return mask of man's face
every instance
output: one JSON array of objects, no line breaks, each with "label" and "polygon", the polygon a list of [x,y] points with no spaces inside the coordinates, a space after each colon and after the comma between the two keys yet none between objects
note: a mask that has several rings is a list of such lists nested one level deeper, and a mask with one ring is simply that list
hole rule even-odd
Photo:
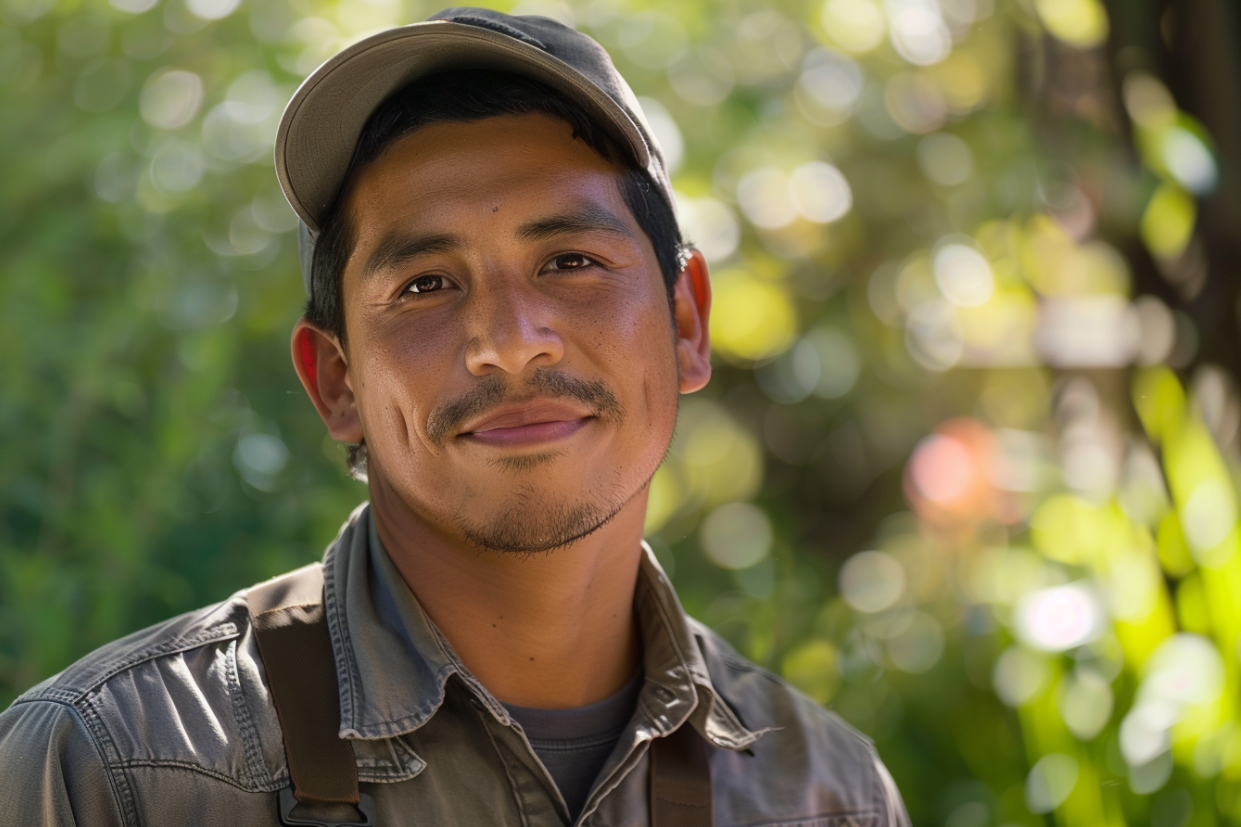
[{"label": "man's face", "polygon": [[347,375],[366,446],[373,498],[395,498],[443,537],[497,550],[532,551],[558,547],[594,530],[640,493],[663,458],[675,424],[679,380],[676,346],[665,287],[653,249],[619,194],[619,170],[573,136],[568,124],[539,114],[429,125],[395,142],[357,179],[349,201],[356,242],[343,274]]}]

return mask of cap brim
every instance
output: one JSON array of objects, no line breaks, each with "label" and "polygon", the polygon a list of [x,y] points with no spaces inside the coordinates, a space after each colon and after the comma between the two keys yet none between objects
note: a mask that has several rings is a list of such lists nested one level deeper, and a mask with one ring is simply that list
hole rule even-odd
[{"label": "cap brim", "polygon": [[440,20],[414,24],[382,32],[349,47],[328,60],[303,82],[286,108],[275,140],[275,164],[280,183],[292,207],[311,230],[317,232],[342,183],[359,137],[368,118],[385,98],[416,78],[451,69],[482,68],[512,71],[536,79],[563,93],[600,118],[601,123],[614,128],[616,138],[631,151],[640,168],[647,168],[651,157],[641,130],[618,104],[577,70],[537,47],[501,33],[471,25]]}]

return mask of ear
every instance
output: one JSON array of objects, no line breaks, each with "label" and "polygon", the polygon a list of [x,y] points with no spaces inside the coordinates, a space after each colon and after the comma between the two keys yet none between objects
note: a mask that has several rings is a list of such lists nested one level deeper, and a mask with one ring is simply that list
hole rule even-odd
[{"label": "ear", "polygon": [[697,249],[691,249],[688,259],[678,276],[673,295],[673,315],[676,328],[676,349],[681,393],[689,393],[701,389],[711,377],[709,326],[709,314],[711,302],[711,287],[707,265],[703,254]]},{"label": "ear", "polygon": [[363,442],[363,434],[348,370],[348,365],[343,348],[335,335],[302,318],[294,328],[291,341],[293,362],[299,379],[328,429],[329,435],[338,442],[351,443]]}]

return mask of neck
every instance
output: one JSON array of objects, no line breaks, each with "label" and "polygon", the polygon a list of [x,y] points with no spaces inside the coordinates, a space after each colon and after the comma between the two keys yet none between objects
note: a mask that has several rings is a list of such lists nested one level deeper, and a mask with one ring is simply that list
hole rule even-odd
[{"label": "neck", "polygon": [[372,513],[381,541],[405,582],[465,665],[498,700],[511,705],[550,709],[579,707],[602,700],[622,688],[639,665],[640,648],[632,604],[640,559],[646,489],[639,493],[607,525],[566,547],[531,555],[484,551],[440,535],[420,519],[389,489],[371,483]]}]

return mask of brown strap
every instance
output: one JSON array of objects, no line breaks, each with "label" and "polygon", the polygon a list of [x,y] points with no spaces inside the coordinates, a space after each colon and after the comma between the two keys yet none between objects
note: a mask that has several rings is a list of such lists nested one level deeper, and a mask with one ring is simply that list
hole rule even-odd
[{"label": "brown strap", "polygon": [[707,743],[687,721],[669,735],[654,740],[651,745],[650,797],[652,827],[712,827],[711,775]]},{"label": "brown strap", "polygon": [[358,804],[360,799],[355,757],[351,742],[338,736],[340,713],[337,673],[329,634],[323,611],[323,579],[321,566],[315,563],[248,590],[249,612],[283,734],[286,754],[295,797],[298,802],[333,804]]}]

